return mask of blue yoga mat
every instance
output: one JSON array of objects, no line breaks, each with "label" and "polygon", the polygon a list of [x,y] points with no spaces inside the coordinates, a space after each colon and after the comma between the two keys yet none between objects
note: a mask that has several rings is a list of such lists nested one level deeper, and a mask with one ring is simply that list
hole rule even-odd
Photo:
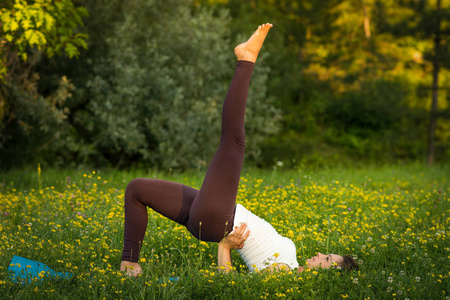
[{"label": "blue yoga mat", "polygon": [[172,283],[176,282],[180,280],[180,277],[171,277],[167,279],[167,280],[163,278],[159,278],[157,281],[161,283],[163,283],[172,282]]},{"label": "blue yoga mat", "polygon": [[45,277],[48,278],[62,278],[67,279],[72,277],[72,273],[57,272],[50,268],[46,264],[18,256],[14,256],[9,265],[8,270],[10,274],[10,278],[13,282],[24,283],[30,283],[34,280],[34,281],[38,281]]}]

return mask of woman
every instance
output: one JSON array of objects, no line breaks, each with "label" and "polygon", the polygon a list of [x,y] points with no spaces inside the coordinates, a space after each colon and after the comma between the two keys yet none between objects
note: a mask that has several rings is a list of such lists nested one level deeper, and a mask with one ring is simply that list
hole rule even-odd
[{"label": "woman", "polygon": [[[273,25],[267,23],[258,27],[248,41],[237,46],[234,50],[238,61],[235,72],[223,105],[222,114],[222,130],[220,144],[210,164],[200,190],[177,183],[153,179],[135,179],[128,184],[125,195],[125,216],[124,245],[120,270],[131,276],[136,276],[142,272],[138,262],[140,250],[147,226],[147,206],[176,222],[185,226],[189,232],[202,241],[219,242],[218,255],[219,266],[221,270],[229,271],[231,266],[230,249],[239,249],[241,255],[251,271],[269,268],[274,269],[274,265],[302,269],[297,263],[295,246],[292,241],[280,236],[270,224],[252,214],[240,205],[236,205],[236,198],[244,156],[245,141],[244,120],[248,89],[253,68],[265,38]],[[343,257],[334,254],[327,256],[320,254],[307,261],[309,267],[329,267],[333,261],[344,266]],[[272,263],[271,259],[276,252],[280,255]]]}]

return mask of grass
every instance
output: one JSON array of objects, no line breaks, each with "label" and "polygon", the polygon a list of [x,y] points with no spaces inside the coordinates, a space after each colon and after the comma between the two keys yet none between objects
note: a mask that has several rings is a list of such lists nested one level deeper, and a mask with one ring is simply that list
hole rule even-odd
[{"label": "grass", "polygon": [[[112,170],[44,170],[38,173],[38,168],[0,173],[0,294],[6,299],[204,299],[255,299],[266,298],[327,299],[450,299],[450,196],[450,165],[428,167],[415,165],[352,169],[333,169],[316,171],[300,170],[248,170],[243,173],[237,201],[272,224],[281,234],[293,240],[297,247],[298,260],[301,265],[317,252],[354,255],[361,264],[359,272],[343,273],[337,271],[317,270],[300,273],[272,274],[250,274],[237,253],[232,253],[236,270],[235,274],[221,275],[217,273],[216,256],[217,244],[196,241],[182,226],[151,212],[141,257],[144,275],[135,279],[126,278],[118,271],[123,237],[123,196],[127,182],[136,177],[156,177],[180,182],[199,188],[203,173],[165,174],[154,171],[121,172]],[[9,280],[7,269],[13,254],[42,262],[59,272],[70,272],[75,276],[66,280],[44,280],[28,285],[15,284]],[[180,277],[177,282],[169,282],[168,277]]]}]

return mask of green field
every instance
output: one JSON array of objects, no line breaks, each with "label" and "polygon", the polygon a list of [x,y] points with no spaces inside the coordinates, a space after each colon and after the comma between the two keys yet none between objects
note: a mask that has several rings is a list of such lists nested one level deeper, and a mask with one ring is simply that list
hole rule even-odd
[{"label": "green field", "polygon": [[[353,255],[361,265],[358,272],[345,273],[335,270],[306,271],[302,273],[250,274],[237,253],[232,253],[236,270],[234,274],[218,275],[216,259],[217,244],[196,241],[182,226],[150,212],[147,232],[141,255],[142,276],[134,279],[127,278],[118,271],[123,237],[123,204],[124,190],[128,181],[135,177],[155,177],[176,181],[196,187],[200,186],[203,173],[165,174],[153,171],[122,172],[109,170],[70,171],[42,170],[13,171],[0,174],[0,291],[2,299],[208,299],[259,299],[263,298],[330,299],[450,299],[450,164],[428,167],[416,165],[354,169],[306,170],[247,170],[243,172],[237,201],[272,224],[281,234],[293,240],[297,247],[298,260],[301,265],[317,252]],[[32,284],[24,285],[11,282],[7,269],[13,254],[45,263],[56,271],[72,272],[73,278],[65,280],[44,279]],[[166,279],[176,276],[180,278],[176,283]]]}]

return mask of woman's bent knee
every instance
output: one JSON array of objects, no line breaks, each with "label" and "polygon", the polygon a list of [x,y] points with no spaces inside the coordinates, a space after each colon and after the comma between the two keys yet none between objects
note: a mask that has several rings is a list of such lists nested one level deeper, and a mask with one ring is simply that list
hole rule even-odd
[{"label": "woman's bent knee", "polygon": [[139,191],[141,187],[144,183],[144,179],[140,178],[136,178],[136,179],[131,180],[128,184],[126,188],[125,195],[125,201],[126,201],[139,194]]}]

